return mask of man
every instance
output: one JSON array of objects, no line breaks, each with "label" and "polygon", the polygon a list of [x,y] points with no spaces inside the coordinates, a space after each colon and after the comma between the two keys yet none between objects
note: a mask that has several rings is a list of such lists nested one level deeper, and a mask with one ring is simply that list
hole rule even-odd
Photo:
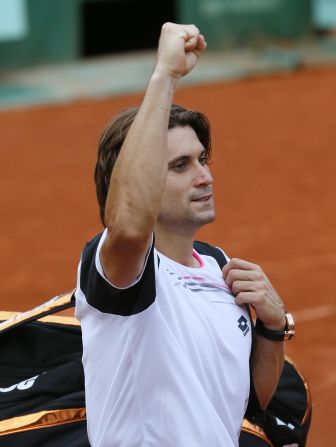
[{"label": "man", "polygon": [[214,258],[197,252],[193,247],[196,230],[215,219],[212,185],[213,180],[208,165],[211,147],[208,121],[203,115],[172,104],[178,80],[192,70],[206,47],[204,38],[195,26],[166,23],[162,28],[155,67],[140,107],[121,113],[104,133],[101,140],[95,174],[100,211],[105,231],[88,244],[83,252],[78,274],[77,315],[82,325],[87,412],[89,437],[93,447],[129,447],[133,446],[182,447],[237,447],[240,429],[249,396],[250,384],[249,360],[251,348],[251,324],[245,304],[252,304],[259,321],[257,334],[251,361],[254,386],[261,405],[265,407],[275,389],[283,364],[283,342],[268,339],[283,333],[286,323],[284,305],[260,267],[239,259],[231,259],[222,271]]}]

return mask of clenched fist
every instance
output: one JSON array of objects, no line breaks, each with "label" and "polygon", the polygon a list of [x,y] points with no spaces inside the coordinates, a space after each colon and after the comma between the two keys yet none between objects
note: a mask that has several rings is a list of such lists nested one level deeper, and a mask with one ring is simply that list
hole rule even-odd
[{"label": "clenched fist", "polygon": [[202,53],[206,47],[206,43],[204,37],[196,26],[192,25],[183,25],[171,23],[168,22],[163,25],[160,36],[155,71],[156,72],[178,78],[185,75],[191,71],[197,62]]}]

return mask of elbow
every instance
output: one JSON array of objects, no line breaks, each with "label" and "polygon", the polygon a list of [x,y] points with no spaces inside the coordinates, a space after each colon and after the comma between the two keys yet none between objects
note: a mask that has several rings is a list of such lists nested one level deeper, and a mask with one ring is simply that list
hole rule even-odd
[{"label": "elbow", "polygon": [[256,384],[254,380],[254,388],[257,399],[261,409],[265,410],[270,402],[275,393],[277,387],[278,381],[271,383]]},{"label": "elbow", "polygon": [[128,245],[128,243],[137,245],[142,243],[143,240],[148,241],[149,236],[152,234],[156,220],[155,216],[149,213],[140,212],[140,210],[135,207],[129,207],[124,209],[114,213],[114,214],[105,212],[105,225],[108,231],[108,235],[112,238]]},{"label": "elbow", "polygon": [[260,407],[263,411],[266,410],[267,407],[272,397],[273,396],[265,395],[261,395],[257,394]]},{"label": "elbow", "polygon": [[113,230],[108,227],[108,232],[105,243],[105,248],[112,251],[117,252],[121,250],[125,252],[129,251],[134,253],[144,251],[148,247],[149,241],[151,237],[151,231],[147,233],[142,232],[138,231],[139,230],[134,231],[130,228],[125,227],[118,229],[114,228]]}]

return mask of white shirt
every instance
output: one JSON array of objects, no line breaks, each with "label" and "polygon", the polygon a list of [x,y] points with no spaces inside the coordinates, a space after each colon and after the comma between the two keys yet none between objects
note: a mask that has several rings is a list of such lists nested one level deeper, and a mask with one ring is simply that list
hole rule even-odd
[{"label": "white shirt", "polygon": [[96,252],[97,239],[83,255],[79,268],[76,313],[81,322],[83,337],[83,362],[85,374],[86,399],[89,439],[93,447],[236,447],[249,394],[249,359],[251,347],[251,324],[246,309],[238,305],[223,280],[220,268],[213,257],[195,254],[202,264],[200,268],[190,268],[177,263],[152,248],[141,276],[131,287],[124,289],[115,288],[105,279],[99,259],[99,251],[102,239]]}]

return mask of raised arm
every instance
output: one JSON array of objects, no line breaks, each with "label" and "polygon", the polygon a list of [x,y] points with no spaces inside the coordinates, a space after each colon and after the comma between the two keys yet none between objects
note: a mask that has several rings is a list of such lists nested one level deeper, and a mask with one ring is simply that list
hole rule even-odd
[{"label": "raised arm", "polygon": [[[265,274],[258,265],[239,259],[233,259],[223,268],[223,276],[227,284],[235,295],[237,304],[250,304],[254,309],[258,318],[265,328],[271,331],[282,331],[285,327],[286,323],[284,305],[282,301]],[[274,393],[283,368],[284,358],[284,341],[273,341],[256,334],[254,350],[252,354],[252,374],[255,390],[259,401],[262,408],[265,408]]]},{"label": "raised arm", "polygon": [[141,106],[123,144],[112,174],[105,209],[105,221],[108,233],[101,250],[100,255],[105,274],[114,285],[125,288],[141,273],[150,244],[153,230],[159,211],[160,204],[167,173],[167,138],[169,115],[178,80],[192,70],[206,45],[203,37],[194,25],[180,25],[167,23],[162,26],[157,55],[157,60]]}]

